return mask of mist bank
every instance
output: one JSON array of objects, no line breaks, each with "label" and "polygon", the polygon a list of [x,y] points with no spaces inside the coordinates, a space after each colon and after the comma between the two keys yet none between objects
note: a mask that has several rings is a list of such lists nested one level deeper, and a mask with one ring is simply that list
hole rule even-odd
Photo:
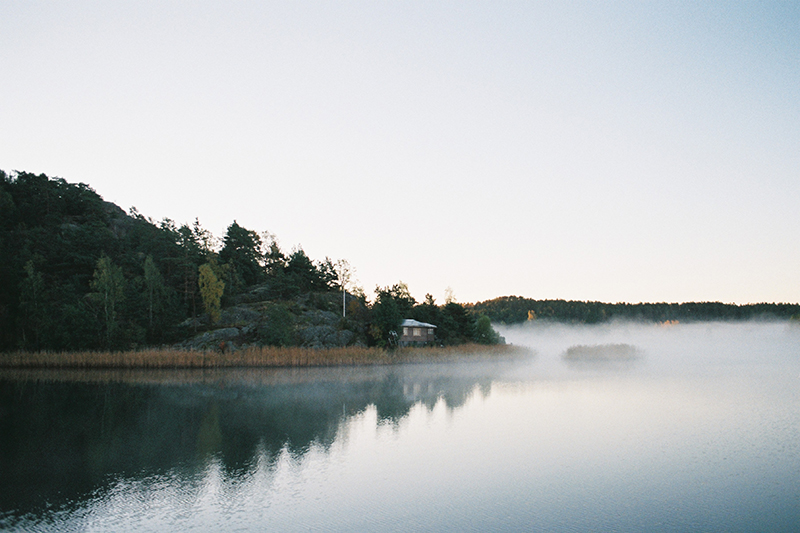
[{"label": "mist bank", "polygon": [[[724,370],[750,368],[744,375],[755,367],[780,369],[784,373],[788,367],[793,376],[800,374],[800,324],[793,321],[718,321],[659,324],[618,320],[592,324],[571,324],[540,320],[517,324],[497,326],[498,331],[513,345],[527,348],[537,354],[530,369],[538,376],[575,376],[574,372],[591,370],[612,371],[622,370],[676,376],[681,378],[698,373],[702,374]],[[610,364],[624,362],[625,366]]]},{"label": "mist bank", "polygon": [[505,296],[472,304],[469,309],[478,314],[485,314],[496,324],[517,324],[529,321],[546,320],[559,322],[591,324],[620,320],[631,321],[662,322],[739,321],[758,319],[767,320],[785,320],[792,319],[800,321],[800,303],[760,303],[739,305],[716,302],[656,303],[611,303],[587,301],[553,300],[539,300],[515,296]]}]

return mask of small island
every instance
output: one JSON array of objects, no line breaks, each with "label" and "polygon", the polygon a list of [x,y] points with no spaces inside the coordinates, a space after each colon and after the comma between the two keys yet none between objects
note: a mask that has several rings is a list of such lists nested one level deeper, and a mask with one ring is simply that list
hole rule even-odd
[{"label": "small island", "polygon": [[565,361],[572,362],[601,362],[624,361],[631,361],[640,357],[640,352],[635,346],[619,343],[621,344],[581,345],[570,346],[564,353],[562,357]]}]

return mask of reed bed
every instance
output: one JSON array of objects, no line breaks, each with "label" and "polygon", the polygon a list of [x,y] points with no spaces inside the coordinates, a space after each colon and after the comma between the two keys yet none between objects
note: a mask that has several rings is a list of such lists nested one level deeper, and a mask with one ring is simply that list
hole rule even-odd
[{"label": "reed bed", "polygon": [[440,362],[513,355],[524,353],[519,348],[508,345],[499,346],[463,345],[450,347],[405,348],[389,351],[378,348],[352,347],[317,349],[298,347],[250,347],[229,352],[209,351],[192,351],[168,349],[150,349],[120,352],[105,351],[67,352],[17,352],[0,354],[0,368],[43,368],[66,369],[94,368],[117,369],[200,369],[266,367],[316,367],[362,365],[383,365],[405,363]]},{"label": "reed bed", "polygon": [[494,345],[467,344],[463,345],[440,347],[408,347],[395,350],[395,361],[405,363],[446,362],[451,361],[456,362],[473,359],[494,359],[504,357],[516,357],[533,354],[530,350],[521,346],[509,345]]}]

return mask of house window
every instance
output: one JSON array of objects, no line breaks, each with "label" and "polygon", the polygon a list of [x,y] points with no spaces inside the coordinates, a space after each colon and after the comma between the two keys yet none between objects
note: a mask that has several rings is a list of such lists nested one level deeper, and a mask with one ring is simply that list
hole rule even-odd
[{"label": "house window", "polygon": [[413,328],[413,336],[417,337],[420,336],[421,336],[421,328]]},{"label": "house window", "polygon": [[434,333],[434,332],[433,328],[429,328],[428,331],[428,335],[433,335]]},{"label": "house window", "polygon": [[408,336],[409,334],[409,329],[408,327],[404,327],[403,330],[403,334],[404,336]]}]

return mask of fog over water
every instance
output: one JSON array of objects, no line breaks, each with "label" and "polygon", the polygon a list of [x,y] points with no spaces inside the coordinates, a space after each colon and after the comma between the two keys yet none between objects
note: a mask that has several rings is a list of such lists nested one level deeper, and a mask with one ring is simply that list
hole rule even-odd
[{"label": "fog over water", "polygon": [[[509,342],[531,347],[533,354],[521,359],[433,365],[202,372],[76,373],[0,373],[0,529],[14,531],[161,531],[192,530],[289,531],[692,531],[796,531],[800,510],[800,327],[774,322],[674,324],[621,323],[586,326],[540,323],[497,327]],[[564,360],[568,348],[587,345],[576,360]],[[621,345],[635,347],[635,359],[625,350],[603,349]]]},{"label": "fog over water", "polygon": [[572,346],[581,345],[627,344],[635,347],[641,354],[635,365],[640,372],[659,372],[665,375],[692,374],[730,366],[773,365],[783,366],[800,363],[800,325],[781,322],[752,321],[748,322],[707,322],[664,324],[621,321],[590,325],[576,325],[531,321],[522,324],[510,326],[494,325],[509,343],[531,347],[537,352],[536,370],[563,375],[571,372],[562,359],[564,352]]}]

